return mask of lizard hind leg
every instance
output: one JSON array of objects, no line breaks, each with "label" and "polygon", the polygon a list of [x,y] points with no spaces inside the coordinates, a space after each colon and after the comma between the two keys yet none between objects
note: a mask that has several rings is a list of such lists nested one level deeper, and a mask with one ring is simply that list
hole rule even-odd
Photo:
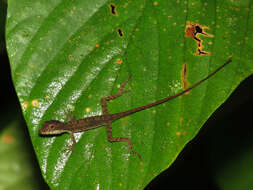
[{"label": "lizard hind leg", "polygon": [[109,113],[108,111],[106,102],[114,99],[121,96],[125,93],[129,92],[128,90],[124,90],[125,85],[131,80],[132,76],[133,75],[130,75],[127,81],[123,82],[120,86],[120,88],[117,94],[116,94],[102,98],[101,98],[100,102],[101,102],[103,114],[108,115]]},{"label": "lizard hind leg", "polygon": [[137,155],[140,160],[142,160],[141,155],[135,151],[134,151],[132,147],[133,145],[133,144],[130,139],[131,138],[121,137],[112,137],[112,130],[111,123],[109,123],[106,125],[106,129],[107,137],[108,141],[112,143],[115,142],[127,142],[129,147],[129,150],[136,155]]}]

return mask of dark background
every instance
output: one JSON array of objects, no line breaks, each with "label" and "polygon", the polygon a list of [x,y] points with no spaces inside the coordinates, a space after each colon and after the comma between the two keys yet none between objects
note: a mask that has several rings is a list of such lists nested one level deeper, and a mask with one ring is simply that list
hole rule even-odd
[{"label": "dark background", "polygon": [[[236,154],[239,154],[246,147],[253,143],[251,139],[253,138],[253,125],[251,121],[253,102],[253,77],[251,76],[241,83],[239,87],[235,90],[228,100],[211,116],[195,138],[185,147],[171,167],[162,173],[147,186],[145,190],[173,189],[175,188],[179,190],[184,189],[219,190],[219,188],[215,178],[215,171]],[[5,118],[0,120],[0,132],[7,123],[16,118],[19,117],[23,120],[20,106],[12,83],[10,67],[4,41],[4,32],[6,9],[6,3],[0,0],[0,52],[1,67],[0,71],[1,87],[1,118]],[[31,145],[29,149],[32,155],[32,162],[35,166],[35,172],[39,181],[41,181],[41,189],[48,189],[40,174],[39,166],[38,166],[34,152]],[[24,140],[30,141],[30,140],[24,120],[24,132],[26,136]]]}]

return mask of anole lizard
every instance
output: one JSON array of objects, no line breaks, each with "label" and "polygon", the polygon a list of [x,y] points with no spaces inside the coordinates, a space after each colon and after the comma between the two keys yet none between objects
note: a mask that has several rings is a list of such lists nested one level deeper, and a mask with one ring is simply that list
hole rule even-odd
[{"label": "anole lizard", "polygon": [[112,137],[112,127],[111,125],[114,121],[126,116],[152,107],[166,102],[182,95],[201,84],[212,76],[233,60],[230,57],[228,60],[214,71],[204,78],[190,87],[174,95],[154,102],[149,104],[132,109],[123,112],[111,114],[108,111],[106,102],[116,98],[122,96],[125,91],[123,90],[126,84],[131,78],[130,75],[129,79],[121,84],[119,91],[117,94],[102,98],[101,99],[102,110],[103,114],[101,115],[88,117],[81,119],[77,120],[73,119],[67,122],[62,122],[57,120],[53,120],[47,121],[43,123],[43,127],[39,131],[39,135],[56,135],[64,133],[69,133],[71,137],[73,142],[71,147],[71,151],[76,143],[76,141],[73,133],[85,131],[101,127],[106,125],[107,138],[109,142],[119,142],[123,141],[128,142],[128,144],[130,151],[136,154],[140,158],[139,154],[133,150],[132,145],[133,145],[130,139],[125,137]]}]

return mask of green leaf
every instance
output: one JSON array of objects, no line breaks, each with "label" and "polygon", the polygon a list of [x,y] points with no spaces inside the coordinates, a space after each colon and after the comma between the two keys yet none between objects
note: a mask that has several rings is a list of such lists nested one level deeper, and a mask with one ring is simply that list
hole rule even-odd
[{"label": "green leaf", "polygon": [[[209,151],[210,154],[209,157],[211,173],[209,170],[209,173],[213,174],[213,180],[219,189],[224,190],[239,190],[237,189],[251,190],[253,185],[253,165],[252,167],[253,159],[253,149],[252,132],[253,132],[251,124],[252,120],[251,118],[252,114],[247,110],[250,110],[252,106],[252,99],[248,99],[248,101],[246,101],[247,105],[243,104],[239,105],[237,110],[229,114],[227,114],[223,121],[218,123],[215,127],[217,130],[212,133],[216,135],[210,135],[208,139]],[[238,118],[243,118],[239,120]]]},{"label": "green leaf", "polygon": [[236,190],[242,188],[246,190],[251,190],[253,185],[252,179],[253,177],[253,172],[252,164],[253,160],[252,147],[249,147],[252,149],[247,151],[249,152],[244,152],[239,155],[236,156],[238,157],[233,158],[226,163],[224,167],[225,168],[220,168],[216,175],[216,179],[217,183],[222,190]]},{"label": "green leaf", "polygon": [[34,160],[36,160],[32,157],[31,150],[28,146],[30,142],[29,139],[25,136],[24,129],[24,123],[19,119],[15,119],[17,120],[8,124],[3,125],[3,121],[1,121],[1,128],[0,141],[0,189],[8,190],[15,189],[23,190],[46,189],[45,185],[41,187],[43,179],[36,175],[36,171],[34,165],[35,164]]},{"label": "green leaf", "polygon": [[[10,60],[13,80],[23,111],[44,178],[52,189],[142,189],[159,173],[169,167],[183,148],[197,133],[203,124],[219,105],[223,103],[241,81],[252,73],[253,20],[250,1],[178,1],[118,1],[86,0],[64,1],[57,0],[43,1],[24,0],[20,1],[8,0],[7,44]],[[132,74],[133,78],[126,87],[132,91],[108,103],[110,113],[116,113],[147,104],[176,93],[202,79],[227,60],[232,55],[233,62],[209,80],[186,95],[169,102],[119,120],[113,123],[113,137],[129,137],[134,144],[133,148],[143,157],[141,162],[137,156],[130,153],[126,143],[108,143],[105,128],[100,128],[76,134],[78,141],[73,152],[69,155],[62,151],[72,143],[68,134],[54,137],[42,137],[37,134],[45,120],[67,120],[67,114],[72,113],[78,118],[102,114],[100,98],[117,93],[120,84]],[[202,40],[203,49],[212,55],[196,56],[196,43],[193,38],[185,38],[185,28],[188,21],[210,27],[204,31],[215,36],[198,35]],[[183,69],[186,68],[186,75],[182,76]]]}]

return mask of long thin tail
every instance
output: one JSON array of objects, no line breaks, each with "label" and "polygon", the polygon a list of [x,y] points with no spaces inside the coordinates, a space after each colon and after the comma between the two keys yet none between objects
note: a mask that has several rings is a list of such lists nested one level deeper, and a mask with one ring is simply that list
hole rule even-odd
[{"label": "long thin tail", "polygon": [[116,119],[118,119],[136,112],[144,110],[152,107],[163,103],[173,99],[184,94],[188,92],[202,83],[214,75],[220,70],[232,61],[232,58],[229,58],[227,61],[210,74],[201,80],[190,87],[172,96],[168,97],[165,98],[149,104],[132,109],[127,111],[118,113],[116,114],[112,114],[112,116]]}]

